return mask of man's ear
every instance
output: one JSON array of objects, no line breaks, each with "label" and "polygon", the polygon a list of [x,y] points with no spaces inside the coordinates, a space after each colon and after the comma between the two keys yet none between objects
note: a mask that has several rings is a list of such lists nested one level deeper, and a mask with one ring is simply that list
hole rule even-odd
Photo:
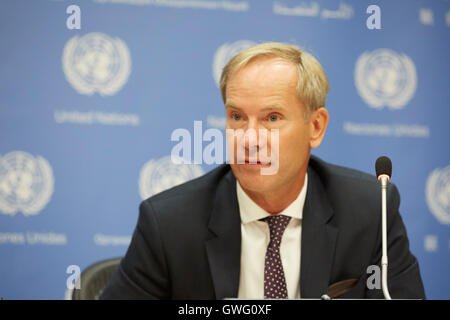
[{"label": "man's ear", "polygon": [[328,123],[329,117],[328,111],[324,108],[320,108],[311,113],[309,121],[311,131],[310,140],[310,148],[317,148],[321,143],[324,137]]}]

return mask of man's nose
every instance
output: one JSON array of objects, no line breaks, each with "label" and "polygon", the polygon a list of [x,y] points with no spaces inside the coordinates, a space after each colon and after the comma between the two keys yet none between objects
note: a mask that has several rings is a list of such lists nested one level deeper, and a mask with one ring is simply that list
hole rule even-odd
[{"label": "man's nose", "polygon": [[259,147],[259,122],[255,119],[250,118],[249,120],[244,134],[245,146],[246,151],[252,149],[254,149],[250,151],[258,151]]}]

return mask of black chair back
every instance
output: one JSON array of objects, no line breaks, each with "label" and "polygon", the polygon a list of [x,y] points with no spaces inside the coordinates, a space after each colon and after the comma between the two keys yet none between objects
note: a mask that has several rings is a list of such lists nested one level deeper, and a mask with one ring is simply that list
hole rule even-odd
[{"label": "black chair back", "polygon": [[121,261],[122,257],[119,257],[100,261],[91,265],[84,270],[82,272],[80,276],[80,289],[74,289],[71,296],[72,300],[98,300],[98,299],[106,285],[113,271],[117,268]]}]

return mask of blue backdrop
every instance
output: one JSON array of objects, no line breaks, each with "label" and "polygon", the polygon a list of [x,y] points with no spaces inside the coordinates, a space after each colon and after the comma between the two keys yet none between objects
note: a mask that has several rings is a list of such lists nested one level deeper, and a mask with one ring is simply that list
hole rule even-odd
[{"label": "blue backdrop", "polygon": [[[324,143],[313,153],[331,162],[373,173],[375,158],[387,154],[393,161],[393,181],[399,187],[402,198],[400,210],[407,228],[412,252],[418,257],[427,297],[433,299],[450,299],[450,194],[449,107],[450,1],[272,0],[138,0],[26,1],[10,0],[0,2],[0,295],[7,299],[63,299],[76,272],[67,267],[75,265],[82,269],[99,260],[124,255],[138,216],[138,205],[143,198],[211,170],[216,164],[173,165],[169,157],[176,142],[170,140],[176,128],[186,128],[194,136],[194,121],[201,121],[203,132],[209,128],[224,128],[224,110],[217,84],[221,69],[233,54],[253,44],[268,41],[279,41],[300,45],[316,56],[323,66],[331,84],[327,105],[331,118]],[[375,28],[378,16],[381,29]]]}]

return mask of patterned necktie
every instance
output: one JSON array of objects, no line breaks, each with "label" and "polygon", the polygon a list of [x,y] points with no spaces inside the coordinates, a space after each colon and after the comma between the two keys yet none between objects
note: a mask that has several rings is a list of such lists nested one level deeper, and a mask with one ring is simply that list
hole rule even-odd
[{"label": "patterned necktie", "polygon": [[267,248],[265,259],[264,282],[264,298],[288,298],[285,276],[282,265],[280,254],[280,245],[283,234],[291,218],[291,217],[280,215],[273,215],[260,220],[268,222],[270,233],[270,241]]}]

